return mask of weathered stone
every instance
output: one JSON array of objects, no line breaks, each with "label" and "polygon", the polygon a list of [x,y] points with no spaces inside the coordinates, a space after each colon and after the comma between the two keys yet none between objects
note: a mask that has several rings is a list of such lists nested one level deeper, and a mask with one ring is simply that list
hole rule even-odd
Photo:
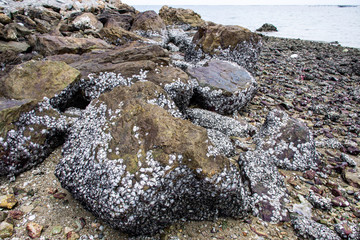
[{"label": "weathered stone", "polygon": [[[90,210],[97,216],[107,221],[111,226],[133,235],[144,234],[152,234],[167,226],[178,219],[207,219],[217,216],[240,216],[246,213],[246,202],[247,190],[235,165],[225,157],[216,152],[209,140],[205,129],[194,125],[189,122],[170,115],[173,104],[160,87],[150,82],[138,82],[129,87],[125,86],[117,87],[93,100],[73,127],[63,150],[63,158],[57,166],[55,173],[64,187],[68,190]],[[107,194],[98,194],[100,191]],[[164,106],[168,111],[159,106]]]},{"label": "weathered stone", "polygon": [[255,141],[257,145],[257,150],[269,152],[275,165],[281,168],[298,171],[303,171],[312,168],[316,168],[319,162],[312,133],[305,124],[288,116],[285,112],[275,109],[268,114],[265,122],[256,136]]},{"label": "weathered stone", "polygon": [[10,195],[6,195],[0,196],[0,207],[2,208],[11,209],[16,205],[18,201],[17,200],[13,194],[8,194]]},{"label": "weathered stone", "polygon": [[23,211],[17,210],[11,210],[13,211],[9,211],[9,216],[10,218],[18,220],[22,219],[22,218],[25,213]]},{"label": "weathered stone", "polygon": [[360,178],[358,170],[352,171],[349,169],[344,169],[342,173],[342,177],[346,183],[347,182],[350,185],[357,188],[360,188]]},{"label": "weathered stone", "polygon": [[348,239],[359,240],[360,238],[360,229],[356,224],[348,222],[349,221],[342,221],[339,223],[334,225],[335,232],[336,231],[342,239]]},{"label": "weathered stone", "polygon": [[159,16],[155,11],[151,10],[152,11],[146,11],[138,14],[135,18],[131,28],[131,31],[140,32],[162,33],[166,28],[166,26],[162,19]]},{"label": "weathered stone", "polygon": [[347,155],[343,153],[341,153],[340,157],[342,161],[346,162],[351,167],[356,167],[357,164],[356,163],[352,158]]},{"label": "weathered stone", "polygon": [[108,28],[115,27],[120,27],[128,31],[129,31],[134,20],[134,18],[132,15],[128,14],[121,14],[117,11],[109,9],[107,9],[97,16],[98,20],[102,22],[104,25],[104,27],[110,27]]},{"label": "weathered stone", "polygon": [[14,107],[16,107],[20,106],[29,102],[29,100],[19,100],[9,99],[1,97],[0,98],[0,111]]},{"label": "weathered stone", "polygon": [[31,237],[32,239],[39,238],[41,235],[41,231],[42,233],[43,226],[40,225],[34,222],[29,222],[28,224],[27,222],[26,229],[29,237]]},{"label": "weathered stone", "polygon": [[71,83],[80,78],[80,72],[63,62],[49,61],[38,61],[32,60],[15,66],[7,76],[2,79],[3,88],[3,95],[9,98],[16,99],[35,99],[40,100],[44,97],[52,98],[57,93],[58,93]]},{"label": "weathered stone", "polygon": [[58,61],[63,61],[81,72],[82,76],[85,77],[92,73],[109,72],[120,73],[125,77],[130,77],[135,74],[138,74],[142,70],[146,71],[153,70],[159,65],[168,65],[169,61],[168,53],[159,46],[135,42],[127,44],[111,50],[103,50],[93,51],[80,55],[82,56],[70,54],[60,55],[50,57],[47,59]]},{"label": "weathered stone", "polygon": [[333,198],[331,201],[332,205],[336,207],[347,207],[351,204],[347,201],[347,199],[342,196],[340,196]]},{"label": "weathered stone", "polygon": [[255,31],[262,32],[276,32],[278,31],[276,27],[274,25],[267,23],[264,24],[259,28]]},{"label": "weathered stone", "polygon": [[26,10],[28,16],[33,19],[38,19],[43,20],[49,23],[53,26],[56,26],[59,22],[59,21],[62,17],[60,13],[57,12],[50,8],[40,7],[31,7]]},{"label": "weathered stone", "polygon": [[254,215],[259,217],[265,221],[276,223],[282,221],[289,221],[289,216],[285,204],[288,200],[288,196],[286,187],[282,177],[279,173],[277,167],[273,165],[270,154],[266,152],[256,151],[249,151],[240,155],[239,160],[239,164],[242,176],[246,178],[249,182],[251,197],[251,204],[250,206]]},{"label": "weathered stone", "polygon": [[205,22],[205,21],[201,19],[201,16],[190,9],[175,8],[169,7],[165,5],[159,10],[159,14],[160,16],[164,21],[166,25],[189,25],[192,27],[197,27],[202,26]]},{"label": "weathered stone", "polygon": [[26,42],[16,42],[12,41],[8,42],[0,41],[0,53],[2,53],[8,51],[12,51],[18,53],[26,52],[30,47]]},{"label": "weathered stone", "polygon": [[307,239],[315,239],[334,240],[339,240],[341,239],[335,232],[324,225],[316,222],[310,219],[303,216],[294,216],[292,219],[292,224],[294,229],[299,236],[304,238]]},{"label": "weathered stone", "polygon": [[306,197],[309,202],[316,208],[322,209],[325,210],[329,210],[332,208],[331,201],[329,198],[325,198],[318,194],[311,191],[310,191],[308,196]]},{"label": "weathered stone", "polygon": [[2,24],[6,24],[11,23],[12,20],[11,19],[9,16],[3,13],[0,13],[0,23]]},{"label": "weathered stone", "polygon": [[221,132],[227,136],[242,137],[248,137],[253,135],[256,133],[257,129],[253,126],[245,121],[240,120],[236,120],[232,118],[220,115],[216,113],[201,109],[191,108],[186,111],[188,117],[194,124],[210,129],[214,129]]},{"label": "weathered stone", "polygon": [[0,223],[0,238],[4,238],[4,239],[12,236],[13,234],[14,226],[11,224],[5,221],[4,221]]},{"label": "weathered stone", "polygon": [[95,49],[108,49],[113,47],[101,39],[81,38],[63,37],[59,36],[41,35],[42,36],[37,36],[35,44],[35,50],[44,55],[50,55],[70,53],[79,54],[85,53]]},{"label": "weathered stone", "polygon": [[96,31],[98,31],[102,29],[103,28],[103,24],[98,20],[94,14],[90,13],[83,13],[75,18],[72,22],[73,27],[76,29],[81,30],[90,29]]},{"label": "weathered stone", "polygon": [[145,40],[145,39],[141,37],[141,36],[129,31],[125,30],[122,28],[117,27],[113,27],[109,28],[110,27],[103,27],[99,33],[102,39],[103,39],[107,42],[116,45],[122,45],[127,43],[131,41]]},{"label": "weathered stone", "polygon": [[223,114],[231,114],[235,111],[239,111],[249,103],[256,93],[257,89],[257,83],[250,73],[243,68],[235,64],[229,62],[218,60],[211,60],[201,67],[191,67],[187,69],[187,72],[198,80],[199,84],[195,89],[193,100],[194,102],[204,108]]},{"label": "weathered stone", "polygon": [[225,60],[230,60],[235,62],[249,70],[253,69],[256,63],[261,47],[261,37],[245,28],[238,26],[208,24],[208,25],[200,27],[193,39],[193,43],[206,54]]},{"label": "weathered stone", "polygon": [[51,234],[53,235],[57,235],[61,233],[62,231],[62,226],[54,226],[52,229]]},{"label": "weathered stone", "polygon": [[133,14],[137,12],[135,8],[131,6],[127,5],[129,4],[122,3],[122,1],[118,0],[109,0],[108,3],[109,3],[108,7],[111,8],[115,9],[117,11],[122,14],[127,13],[131,13]]},{"label": "weathered stone", "polygon": [[24,37],[33,33],[33,30],[30,30],[24,26],[21,25],[17,23],[12,23],[5,25],[3,32],[4,32],[4,39],[8,41],[16,41],[20,39],[24,39]]}]

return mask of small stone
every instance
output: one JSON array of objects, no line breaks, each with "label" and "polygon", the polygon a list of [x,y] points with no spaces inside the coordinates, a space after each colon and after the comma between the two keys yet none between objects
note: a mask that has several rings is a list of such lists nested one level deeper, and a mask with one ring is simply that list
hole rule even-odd
[{"label": "small stone", "polygon": [[359,239],[360,234],[359,229],[356,225],[347,221],[342,221],[334,226],[335,231],[344,239]]},{"label": "small stone", "polygon": [[58,189],[54,188],[48,188],[47,191],[48,189],[48,193],[53,195],[54,194],[58,192]]},{"label": "small stone", "polygon": [[59,192],[61,193],[55,193],[54,196],[53,194],[54,198],[59,199],[64,199],[66,197],[66,193],[65,193]]},{"label": "small stone", "polygon": [[9,217],[13,219],[19,220],[22,219],[22,218],[25,213],[19,210],[13,210],[9,212]]},{"label": "small stone", "polygon": [[334,197],[336,198],[332,199],[331,203],[336,207],[348,207],[350,205],[348,201],[343,197],[341,196],[337,196],[339,197]]},{"label": "small stone", "polygon": [[39,238],[41,234],[43,228],[44,227],[34,222],[29,222],[26,226],[26,228],[28,232],[28,236],[34,239],[35,238]]},{"label": "small stone", "polygon": [[66,234],[66,239],[69,240],[76,240],[80,238],[79,234],[75,233],[77,232],[71,231]]},{"label": "small stone", "polygon": [[313,180],[315,178],[316,174],[317,173],[313,170],[309,170],[305,172],[304,171],[303,177],[308,179]]},{"label": "small stone", "polygon": [[340,157],[342,161],[347,162],[350,167],[354,167],[356,166],[356,162],[351,158],[347,155],[343,153],[341,153]]},{"label": "small stone", "polygon": [[335,197],[342,196],[342,194],[340,190],[335,188],[334,187],[331,191],[331,192]]},{"label": "small stone", "polygon": [[13,227],[14,229],[13,225],[5,221],[0,223],[0,238],[7,238],[12,236],[13,234]]},{"label": "small stone", "polygon": [[356,200],[360,200],[360,192],[356,192],[355,194],[354,192],[354,196]]},{"label": "small stone", "polygon": [[12,194],[8,194],[10,195],[6,195],[0,196],[0,207],[4,208],[11,209],[17,204],[17,201],[14,195]]},{"label": "small stone", "polygon": [[347,148],[347,152],[352,155],[356,156],[360,154],[360,152],[359,148],[352,146],[351,146]]},{"label": "small stone", "polygon": [[64,233],[66,236],[69,232],[74,231],[74,229],[69,227],[65,227],[64,229]]},{"label": "small stone", "polygon": [[7,213],[6,213],[2,211],[0,211],[0,222],[4,221],[7,217]]},{"label": "small stone", "polygon": [[57,235],[61,233],[62,231],[62,226],[54,226],[51,232],[52,235]]}]

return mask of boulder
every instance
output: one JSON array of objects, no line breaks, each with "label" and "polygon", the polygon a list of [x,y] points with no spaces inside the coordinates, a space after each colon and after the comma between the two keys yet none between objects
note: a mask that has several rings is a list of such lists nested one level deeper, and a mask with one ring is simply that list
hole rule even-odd
[{"label": "boulder", "polygon": [[44,55],[48,55],[63,54],[68,53],[81,54],[96,49],[108,49],[113,47],[107,43],[103,40],[99,39],[83,38],[63,37],[59,36],[41,35],[36,37],[35,45],[34,49],[40,53]]},{"label": "boulder", "polygon": [[198,80],[199,86],[195,88],[195,91],[193,99],[194,102],[203,108],[223,114],[231,114],[235,111],[239,111],[245,107],[252,99],[256,93],[257,89],[257,83],[250,73],[243,68],[233,63],[214,59],[209,61],[205,65],[198,67],[196,66],[190,67],[186,70],[190,75]]},{"label": "boulder", "polygon": [[273,31],[277,32],[278,31],[276,27],[274,25],[267,23],[264,24],[259,28],[255,31],[262,32],[275,32]]},{"label": "boulder", "polygon": [[135,8],[124,3],[123,3],[119,0],[108,0],[108,8],[113,9],[122,14],[127,13],[135,14],[137,12]]},{"label": "boulder", "polygon": [[120,73],[125,77],[130,77],[135,74],[139,73],[141,69],[145,71],[154,70],[159,64],[168,65],[169,61],[169,57],[167,52],[159,46],[137,42],[133,42],[122,46],[120,46],[110,50],[95,50],[81,55],[67,54],[48,57],[48,60],[63,61],[81,72],[82,76],[86,77],[91,73],[109,72]]},{"label": "boulder", "polygon": [[65,117],[61,116],[58,111],[53,108],[47,100],[39,103],[33,101],[20,106],[4,109],[0,111],[0,176],[11,176],[16,175],[24,171],[29,169],[38,164],[48,157],[50,153],[63,143],[65,134],[68,127],[68,123]]},{"label": "boulder", "polygon": [[8,75],[3,78],[1,82],[3,86],[3,95],[9,98],[16,99],[33,99],[40,100],[44,97],[52,98],[57,93],[58,93],[71,83],[80,78],[80,72],[63,62],[49,61],[38,61],[32,60],[18,65],[11,70]]},{"label": "boulder", "polygon": [[134,18],[132,15],[128,14],[121,14],[117,11],[109,9],[107,9],[97,16],[98,20],[103,23],[104,27],[120,27],[128,31],[129,31],[134,20]]},{"label": "boulder", "polygon": [[26,42],[20,42],[10,41],[8,42],[0,41],[0,53],[5,53],[3,52],[11,51],[16,53],[20,53],[25,52],[30,48],[30,44],[29,46]]},{"label": "boulder", "polygon": [[247,190],[235,165],[226,158],[218,153],[209,141],[206,130],[187,121],[174,117],[156,103],[160,103],[167,99],[166,94],[160,87],[150,82],[137,82],[130,87],[120,86],[92,101],[72,128],[63,149],[63,156],[56,168],[55,173],[62,185],[91,212],[98,217],[105,220],[113,227],[132,235],[153,234],[180,219],[211,219],[217,216],[241,216],[247,213],[246,195]]},{"label": "boulder", "polygon": [[230,60],[235,62],[249,70],[254,68],[261,49],[261,40],[260,36],[243,27],[238,26],[214,24],[207,24],[207,25],[200,27],[192,39],[197,49],[201,49],[205,54],[226,60]]},{"label": "boulder", "polygon": [[3,13],[0,13],[0,22],[1,24],[5,24],[5,25],[12,22],[11,18],[7,15]]},{"label": "boulder", "polygon": [[266,118],[266,120],[259,132],[255,137],[255,141],[257,146],[257,151],[264,152],[268,152],[271,156],[272,160],[277,167],[290,170],[299,171],[304,171],[318,166],[319,162],[312,133],[306,125],[298,120],[290,117],[285,112],[275,109],[270,112]]},{"label": "boulder", "polygon": [[105,40],[107,42],[116,45],[122,45],[131,41],[145,40],[144,38],[132,32],[131,32],[119,27],[105,27],[100,30],[99,34],[101,38]]},{"label": "boulder", "polygon": [[152,11],[147,11],[137,14],[134,20],[133,24],[131,28],[131,31],[137,32],[152,33],[161,33],[166,30],[166,26],[162,19],[159,16],[155,11],[151,10]]},{"label": "boulder", "polygon": [[23,40],[26,38],[24,37],[33,33],[33,30],[30,30],[24,26],[21,25],[17,23],[12,23],[5,25],[3,32],[3,38],[8,41],[14,41]]},{"label": "boulder", "polygon": [[75,18],[72,22],[73,27],[78,30],[83,30],[90,29],[96,31],[98,31],[102,29],[103,28],[103,24],[98,20],[94,14],[90,13],[83,13]]},{"label": "boulder", "polygon": [[159,14],[160,16],[164,21],[166,25],[189,25],[192,27],[198,27],[202,26],[205,22],[205,21],[201,19],[201,16],[190,9],[175,8],[169,7],[165,5],[160,9]]}]

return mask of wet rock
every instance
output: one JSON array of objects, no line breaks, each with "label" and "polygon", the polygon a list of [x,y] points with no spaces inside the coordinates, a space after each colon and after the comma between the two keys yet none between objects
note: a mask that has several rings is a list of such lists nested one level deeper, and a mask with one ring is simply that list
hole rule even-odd
[{"label": "wet rock", "polygon": [[12,51],[18,53],[26,52],[30,47],[26,42],[13,42],[15,41],[6,42],[0,41],[0,53],[2,53],[8,51]]},{"label": "wet rock", "polygon": [[88,53],[82,54],[81,56],[72,54],[59,55],[48,57],[48,59],[58,61],[63,61],[81,72],[82,76],[86,77],[90,74],[104,72],[120,73],[125,77],[130,77],[140,72],[140,70],[147,71],[156,69],[158,65],[168,65],[169,61],[169,55],[164,49],[156,45],[145,44],[143,43],[134,42],[109,50],[100,50],[96,51],[94,50]]},{"label": "wet rock", "polygon": [[346,239],[350,239],[359,240],[360,238],[360,230],[358,226],[356,224],[348,222],[349,221],[343,221],[339,223],[334,225],[334,228],[341,238]]},{"label": "wet rock", "polygon": [[255,140],[258,150],[269,152],[275,165],[281,168],[298,171],[297,170],[303,171],[308,169],[317,167],[319,162],[312,133],[305,124],[291,117],[285,112],[274,109],[267,115],[266,120],[259,132],[255,137]]},{"label": "wet rock", "polygon": [[112,28],[117,28],[119,27],[129,31],[134,20],[133,16],[129,14],[121,14],[117,11],[109,9],[107,9],[97,16],[98,20],[103,23],[104,27]]},{"label": "wet rock", "polygon": [[238,120],[228,117],[209,111],[201,109],[193,108],[189,108],[186,112],[189,119],[195,124],[203,127],[209,129],[213,129],[221,132],[227,136],[243,137],[247,137],[251,136],[255,134],[257,130],[254,126],[246,122],[247,121]]},{"label": "wet rock", "polygon": [[296,216],[292,217],[292,224],[294,229],[298,236],[302,237],[306,239],[315,239],[334,240],[339,240],[341,239],[335,232],[324,225],[316,222],[308,218],[301,216]]},{"label": "wet rock", "polygon": [[191,67],[187,69],[188,73],[199,81],[199,85],[195,90],[193,100],[194,102],[204,108],[223,114],[231,114],[235,111],[239,111],[249,103],[256,93],[257,89],[257,83],[250,73],[243,68],[235,64],[229,62],[218,60],[211,60],[201,67]]},{"label": "wet rock", "polygon": [[52,98],[57,93],[58,93],[71,83],[79,79],[80,77],[80,72],[63,62],[49,61],[38,61],[32,60],[15,66],[7,76],[2,79],[3,91],[4,96],[14,99],[35,99],[40,100],[44,97]]},{"label": "wet rock", "polygon": [[0,238],[4,238],[4,239],[12,236],[13,235],[14,227],[13,225],[5,221],[4,221],[0,223]]},{"label": "wet rock", "polygon": [[17,200],[13,194],[8,194],[10,195],[6,195],[0,196],[0,207],[2,208],[11,209],[16,205],[18,201]]},{"label": "wet rock", "polygon": [[145,40],[141,36],[129,31],[123,29],[118,27],[103,27],[99,33],[102,39],[103,39],[107,42],[116,45],[122,45],[132,41]]},{"label": "wet rock", "polygon": [[288,196],[285,184],[282,177],[279,173],[277,167],[272,164],[271,157],[268,153],[257,151],[249,151],[240,155],[239,159],[239,163],[241,174],[249,183],[251,195],[251,202],[250,206],[253,214],[268,222],[273,222],[288,221],[288,212],[284,204],[288,201]]},{"label": "wet rock", "polygon": [[131,31],[138,32],[144,32],[146,36],[146,32],[153,33],[161,33],[165,31],[166,27],[165,23],[163,21],[155,11],[151,10],[152,11],[147,11],[139,13],[135,18],[131,28]]},{"label": "wet rock", "polygon": [[0,175],[7,175],[12,176],[20,173],[43,161],[55,148],[62,144],[65,132],[68,127],[67,119],[50,105],[48,100],[39,103],[35,102],[30,102],[21,106],[0,111]]},{"label": "wet rock", "polygon": [[330,199],[323,197],[320,195],[316,193],[314,193],[310,191],[308,197],[307,195],[307,200],[316,208],[318,208],[324,210],[330,210],[332,208],[331,201]]},{"label": "wet rock", "polygon": [[41,235],[41,233],[43,229],[43,226],[40,225],[34,222],[29,222],[28,224],[27,222],[26,229],[29,237],[31,237],[32,239],[39,238]]},{"label": "wet rock", "polygon": [[276,27],[272,24],[266,23],[264,24],[259,28],[255,31],[262,32],[276,32],[278,31]]},{"label": "wet rock", "polygon": [[94,14],[90,13],[83,13],[75,18],[72,22],[72,24],[75,29],[82,30],[90,29],[96,31],[98,31],[102,29],[103,25],[96,17]]},{"label": "wet rock", "polygon": [[192,27],[197,27],[202,26],[205,22],[205,21],[201,19],[201,16],[190,9],[175,8],[169,7],[165,5],[159,10],[159,14],[160,16],[164,21],[166,25],[189,25]]},{"label": "wet rock", "polygon": [[240,216],[246,213],[246,197],[247,191],[235,166],[226,158],[215,151],[207,136],[206,130],[189,122],[172,116],[162,107],[167,94],[158,86],[150,82],[137,82],[130,87],[124,86],[118,87],[92,101],[72,128],[68,139],[63,148],[63,157],[56,169],[56,174],[62,185],[78,200],[97,216],[107,221],[111,226],[133,235],[152,234],[167,226],[178,219],[208,219],[216,216]]},{"label": "wet rock", "polygon": [[108,49],[113,47],[107,43],[103,40],[94,38],[83,38],[63,37],[59,36],[41,35],[42,36],[37,36],[34,49],[40,53],[44,55],[50,55],[70,53],[76,54],[80,54],[88,52],[94,49]]},{"label": "wet rock", "polygon": [[331,201],[332,205],[336,207],[348,207],[350,205],[346,198],[342,196],[340,196],[333,198]]},{"label": "wet rock", "polygon": [[218,58],[235,62],[246,69],[251,71],[254,67],[260,52],[261,44],[261,38],[256,34],[245,28],[238,26],[208,24],[208,25],[200,27],[198,31],[194,36],[193,41],[197,48],[202,50],[205,54],[209,54],[211,56],[215,56]]}]

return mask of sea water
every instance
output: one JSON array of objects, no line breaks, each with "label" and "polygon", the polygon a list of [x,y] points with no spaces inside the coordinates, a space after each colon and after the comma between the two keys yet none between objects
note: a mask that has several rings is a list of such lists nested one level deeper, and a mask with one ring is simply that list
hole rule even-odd
[{"label": "sea water", "polygon": [[[289,38],[295,38],[326,42],[339,42],[342,46],[360,48],[360,6],[332,6],[328,5],[324,6],[310,5],[312,6],[290,6],[284,5],[280,6],[270,5],[259,6],[251,5],[242,6],[240,5],[236,6],[222,5],[224,6],[196,5],[187,6],[173,6],[171,7],[189,8],[200,14],[204,20],[227,25],[240,25],[254,31],[265,23],[271,23],[277,27],[278,32],[266,33],[266,35]],[[162,6],[154,5],[150,6],[138,5],[133,6],[139,11],[152,10],[159,11]]]}]

